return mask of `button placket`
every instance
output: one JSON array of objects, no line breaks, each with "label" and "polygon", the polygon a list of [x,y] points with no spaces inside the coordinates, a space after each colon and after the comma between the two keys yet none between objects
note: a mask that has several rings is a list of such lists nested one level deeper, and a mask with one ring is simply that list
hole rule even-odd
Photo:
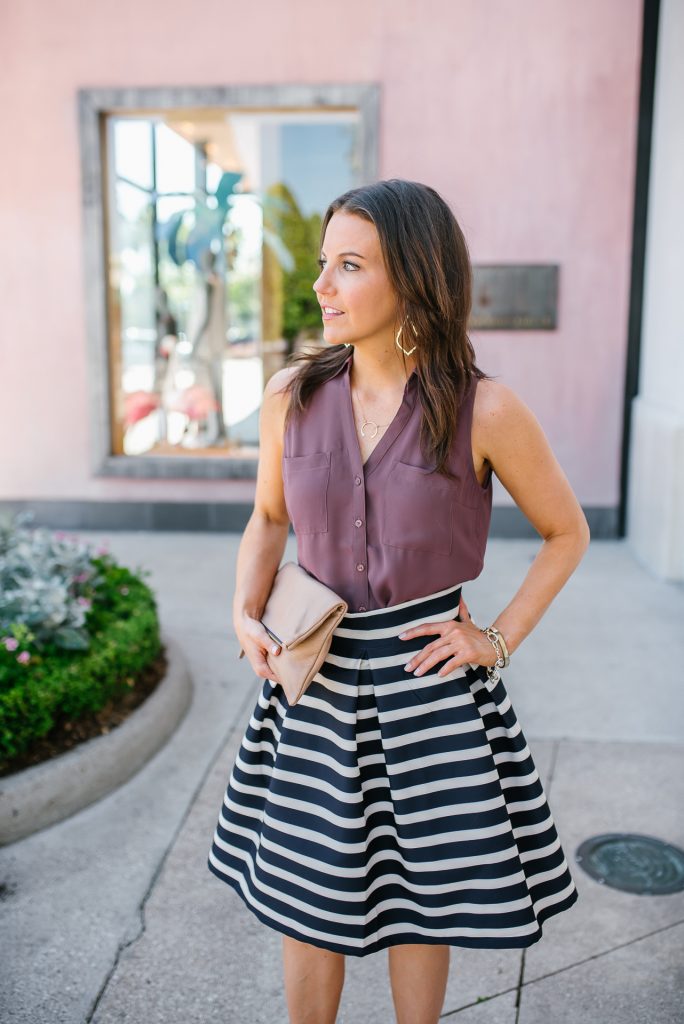
[{"label": "button placket", "polygon": [[355,586],[356,600],[356,611],[367,611],[368,604],[367,540],[365,522],[365,490],[363,474],[363,467],[361,473],[357,472],[354,478],[356,488],[353,493],[353,504],[354,526],[352,548],[352,556],[354,560],[354,570],[359,583]]}]

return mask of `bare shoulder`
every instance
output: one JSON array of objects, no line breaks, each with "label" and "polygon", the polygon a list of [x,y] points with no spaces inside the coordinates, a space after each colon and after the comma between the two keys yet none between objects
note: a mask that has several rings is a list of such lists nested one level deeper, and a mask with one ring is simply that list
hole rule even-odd
[{"label": "bare shoulder", "polygon": [[473,411],[473,444],[475,451],[489,460],[496,451],[503,449],[509,450],[514,444],[529,444],[532,439],[539,441],[543,434],[541,426],[533,412],[512,388],[498,381],[490,380],[482,380],[478,382]]},{"label": "bare shoulder", "polygon": [[474,417],[484,425],[486,422],[495,423],[510,421],[510,418],[530,410],[518,395],[508,386],[496,380],[479,380],[477,386],[473,413]]},{"label": "bare shoulder", "polygon": [[285,390],[290,381],[294,378],[299,371],[299,367],[295,365],[293,366],[285,366],[275,372],[268,380],[264,389],[264,395],[273,398],[281,397],[285,399],[289,397]]},{"label": "bare shoulder", "polygon": [[267,423],[273,423],[281,433],[290,397],[290,393],[286,386],[298,371],[298,366],[286,366],[276,371],[268,380],[264,388],[262,404],[262,419]]},{"label": "bare shoulder", "polygon": [[577,534],[588,541],[588,529],[583,512],[536,416],[526,403],[509,387],[496,381],[484,380],[478,382],[474,405],[472,438],[474,465],[488,464],[516,504],[544,540],[561,533]]},{"label": "bare shoulder", "polygon": [[494,380],[479,380],[477,387],[473,410],[473,431],[481,439],[496,437],[521,427],[537,424],[535,416],[526,404],[509,386]]}]

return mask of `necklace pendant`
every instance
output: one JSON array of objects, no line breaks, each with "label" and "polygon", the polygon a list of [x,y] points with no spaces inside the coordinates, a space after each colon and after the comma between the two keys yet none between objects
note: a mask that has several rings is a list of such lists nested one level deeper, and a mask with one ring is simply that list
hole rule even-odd
[{"label": "necklace pendant", "polygon": [[366,436],[365,431],[365,426],[371,426],[375,428],[374,433],[369,435],[370,438],[374,438],[377,434],[378,430],[378,425],[372,421],[366,420],[361,426],[361,433],[364,438]]}]

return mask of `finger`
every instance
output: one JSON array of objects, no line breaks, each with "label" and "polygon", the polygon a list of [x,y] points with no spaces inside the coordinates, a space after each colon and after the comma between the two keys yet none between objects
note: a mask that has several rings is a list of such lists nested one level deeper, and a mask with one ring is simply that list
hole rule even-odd
[{"label": "finger", "polygon": [[408,629],[397,635],[401,639],[407,639],[422,635],[431,634],[441,634],[445,629],[449,628],[453,623],[449,620],[444,621],[428,622]]},{"label": "finger", "polygon": [[453,648],[451,643],[436,643],[424,648],[405,666],[407,670],[411,671],[416,675],[424,675],[428,670],[453,653]]},{"label": "finger", "polygon": [[457,669],[468,663],[468,659],[462,656],[453,656],[436,674],[440,677],[446,676]]},{"label": "finger", "polygon": [[262,647],[264,648],[264,652],[268,652],[275,656],[280,652],[281,648],[279,644],[273,640],[271,636],[266,632],[263,632],[261,639]]},{"label": "finger", "polygon": [[434,652],[439,648],[436,645],[444,641],[434,641],[423,646],[412,654],[409,661],[405,665],[405,670],[410,671],[414,671],[422,663]]},{"label": "finger", "polygon": [[272,663],[270,654],[267,653],[264,660],[264,677],[276,682],[280,682],[279,676]]},{"label": "finger", "polygon": [[459,616],[462,620],[465,616],[467,619],[472,621],[472,617],[470,613],[464,598],[461,596],[459,607]]}]

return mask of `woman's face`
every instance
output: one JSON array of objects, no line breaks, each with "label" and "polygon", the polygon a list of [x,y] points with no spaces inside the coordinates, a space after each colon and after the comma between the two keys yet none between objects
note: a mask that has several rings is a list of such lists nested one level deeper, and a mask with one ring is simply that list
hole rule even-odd
[{"label": "woman's face", "polygon": [[[386,271],[377,230],[371,222],[359,216],[340,210],[331,217],[327,226],[319,262],[321,273],[312,286],[323,309],[324,338],[331,344],[351,343],[356,344],[372,337],[392,344],[397,322],[397,300]],[[340,312],[328,315],[324,307],[329,307]]]}]

